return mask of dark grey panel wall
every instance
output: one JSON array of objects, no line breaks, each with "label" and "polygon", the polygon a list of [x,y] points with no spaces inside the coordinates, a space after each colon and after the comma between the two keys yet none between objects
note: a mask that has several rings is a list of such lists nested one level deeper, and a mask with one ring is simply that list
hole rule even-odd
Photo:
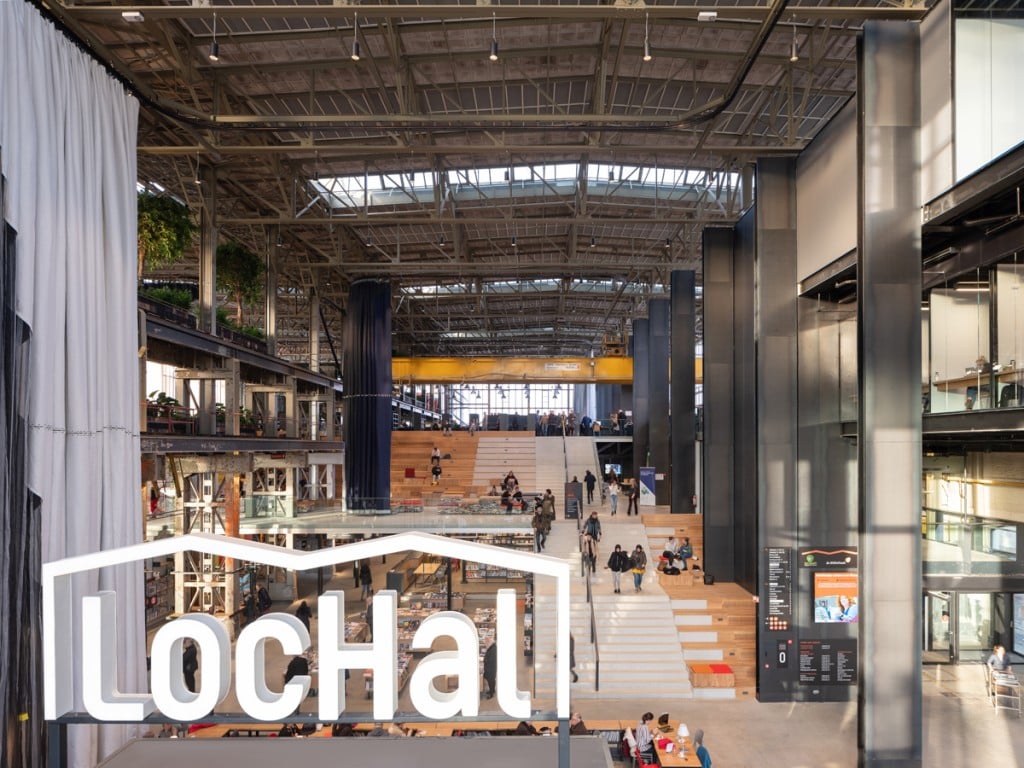
[{"label": "dark grey panel wall", "polygon": [[759,458],[757,408],[756,330],[755,253],[757,234],[755,230],[755,209],[751,209],[736,223],[733,253],[733,334],[734,341],[731,370],[734,420],[734,462],[732,473],[735,524],[733,530],[734,569],[733,580],[753,593],[757,592],[756,568],[758,549],[758,464]]},{"label": "dark grey panel wall", "polygon": [[795,161],[791,159],[761,159],[757,164],[756,243],[756,295],[758,463],[759,527],[761,546],[794,546],[796,531],[796,480],[797,332],[796,292],[797,283]]},{"label": "dark grey panel wall", "polygon": [[648,309],[649,355],[649,395],[648,446],[650,463],[663,478],[656,481],[655,501],[659,505],[670,505],[672,497],[671,488],[672,469],[670,459],[669,393],[670,315],[670,300],[666,298],[650,300]]},{"label": "dark grey panel wall", "polygon": [[673,513],[693,512],[692,500],[696,493],[696,448],[695,395],[695,272],[690,270],[676,270],[671,273],[671,374],[670,378],[671,406],[671,450],[672,484],[671,509]]},{"label": "dark grey panel wall", "polygon": [[868,21],[864,26],[859,62],[860,120],[860,221],[858,306],[859,326],[860,598],[866,609],[860,616],[859,717],[860,765],[921,765],[922,743],[920,653],[922,568],[920,524],[921,494],[921,372],[921,281],[919,145],[919,26]]},{"label": "dark grey panel wall", "polygon": [[724,228],[706,228],[703,233],[704,323],[704,353],[703,364],[704,390],[704,459],[702,465],[705,569],[721,580],[732,581],[735,573],[734,520],[734,447],[733,348],[733,230]]},{"label": "dark grey panel wall", "polygon": [[645,461],[648,448],[649,422],[649,324],[646,318],[638,318],[633,321],[633,416],[634,425],[632,478],[639,478],[639,468],[646,465]]}]

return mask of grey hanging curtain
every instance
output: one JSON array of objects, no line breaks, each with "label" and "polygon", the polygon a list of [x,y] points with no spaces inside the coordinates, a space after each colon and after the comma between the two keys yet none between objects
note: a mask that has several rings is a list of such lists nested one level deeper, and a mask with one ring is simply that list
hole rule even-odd
[{"label": "grey hanging curtain", "polygon": [[344,328],[344,357],[343,374],[345,413],[346,475],[346,496],[349,509],[390,511],[391,399],[391,286],[387,281],[361,280],[351,286]]},{"label": "grey hanging curtain", "polygon": [[[40,541],[39,506],[26,490],[26,434],[28,389],[25,384],[28,367],[28,330],[15,314],[15,232],[0,220],[0,281],[2,373],[0,380],[0,533],[0,615],[5,618],[0,624],[0,720],[3,724],[0,747],[3,764],[12,768],[26,768],[45,764],[41,696],[42,688],[38,652],[42,645],[37,631],[40,626]],[[3,208],[3,185],[0,179],[0,212]]]}]

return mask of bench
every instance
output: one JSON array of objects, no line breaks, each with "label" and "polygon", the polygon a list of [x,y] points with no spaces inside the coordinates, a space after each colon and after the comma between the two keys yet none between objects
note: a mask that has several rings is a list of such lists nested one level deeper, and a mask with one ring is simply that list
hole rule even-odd
[{"label": "bench", "polygon": [[695,688],[730,688],[735,687],[735,676],[730,665],[722,663],[688,663],[688,668],[691,685]]}]

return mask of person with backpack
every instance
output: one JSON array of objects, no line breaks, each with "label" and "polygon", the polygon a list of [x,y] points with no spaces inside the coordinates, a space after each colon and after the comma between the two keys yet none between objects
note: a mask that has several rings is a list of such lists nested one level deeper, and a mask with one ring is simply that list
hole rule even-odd
[{"label": "person with backpack", "polygon": [[606,567],[611,570],[613,581],[614,593],[621,593],[621,575],[631,569],[631,563],[629,555],[623,551],[621,545],[616,544],[613,552],[611,555]]},{"label": "person with backpack", "polygon": [[588,469],[585,474],[584,481],[587,492],[587,504],[593,504],[594,493],[597,477]]}]

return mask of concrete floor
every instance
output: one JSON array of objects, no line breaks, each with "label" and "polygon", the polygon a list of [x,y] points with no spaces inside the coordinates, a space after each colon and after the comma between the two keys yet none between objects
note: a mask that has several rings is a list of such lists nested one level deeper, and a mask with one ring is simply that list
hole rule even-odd
[{"label": "concrete floor", "polygon": [[[701,727],[716,768],[787,766],[791,768],[851,768],[857,765],[857,703],[759,703],[755,700],[711,701],[701,700],[665,703],[654,700],[581,700],[573,706],[587,719],[637,719],[647,709],[657,714],[663,711],[687,724],[691,733]],[[923,765],[950,768],[989,766],[1001,768],[1024,767],[1024,720],[1004,711],[995,712],[986,698],[981,665],[942,666],[930,665],[923,668]],[[327,588],[345,590],[348,614],[361,611],[363,603],[349,573],[334,578]],[[363,694],[362,680],[355,674],[346,687],[349,713],[369,712],[372,703]],[[379,558],[373,562],[374,584],[379,588],[385,584],[384,573],[402,557],[394,554],[383,565]],[[268,649],[268,668],[285,670],[287,659],[273,656],[273,643]],[[527,688],[532,670],[528,661],[520,657],[520,685]],[[483,700],[480,715],[498,714],[496,700]],[[300,596],[311,600],[316,584],[300,582]],[[399,712],[414,712],[405,688],[399,702]],[[232,695],[217,710],[221,712],[240,711]],[[312,713],[316,711],[316,699],[309,698],[300,709]],[[291,604],[275,603],[274,611],[292,611],[299,601]]]},{"label": "concrete floor", "polygon": [[[646,709],[658,713],[666,711],[688,725],[691,733],[701,727],[716,767],[757,768],[764,766],[788,766],[792,768],[851,768],[857,765],[857,703],[762,703],[752,700],[718,701],[699,700],[665,703],[654,700],[581,700],[574,706],[586,720],[638,718]],[[986,766],[1005,768],[1024,767],[1024,721],[1005,711],[995,712],[986,699],[982,670],[979,665],[961,666],[929,666],[922,669],[924,766],[951,768]],[[362,694],[362,681],[354,678],[347,684],[348,712],[368,712],[371,702]],[[483,700],[480,715],[499,714],[495,700]],[[399,700],[399,712],[413,712],[406,688]],[[301,710],[315,713],[316,700],[310,697]],[[239,711],[231,697],[218,710]],[[277,663],[283,671],[285,659],[267,658],[272,669]],[[526,680],[530,669],[524,660],[519,679]],[[354,586],[345,590],[357,598]]]}]

